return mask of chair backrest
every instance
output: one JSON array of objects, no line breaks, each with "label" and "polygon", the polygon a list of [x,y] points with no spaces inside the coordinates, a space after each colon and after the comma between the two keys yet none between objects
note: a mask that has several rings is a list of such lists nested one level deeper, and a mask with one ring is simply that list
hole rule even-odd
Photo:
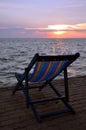
[{"label": "chair backrest", "polygon": [[42,61],[44,62],[40,61],[38,62],[36,62],[35,67],[30,79],[31,82],[36,82],[48,80],[57,76],[58,74],[59,76],[59,72],[60,74],[62,70],[68,65],[68,61]]},{"label": "chair backrest", "polygon": [[34,82],[39,82],[49,80],[55,78],[57,76],[66,68],[75,60],[79,57],[79,53],[77,53],[74,55],[56,56],[39,56],[38,54],[37,61],[36,60],[34,70],[30,77],[29,81]]}]

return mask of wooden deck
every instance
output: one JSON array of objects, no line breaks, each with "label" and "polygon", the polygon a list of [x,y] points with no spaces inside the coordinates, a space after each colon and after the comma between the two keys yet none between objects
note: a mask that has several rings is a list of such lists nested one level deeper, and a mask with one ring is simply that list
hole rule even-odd
[{"label": "wooden deck", "polygon": [[[0,88],[0,130],[85,130],[86,128],[86,76],[79,76],[77,77],[69,78],[69,84],[70,98],[70,102],[76,113],[75,115],[68,113],[56,116],[51,118],[43,119],[42,123],[38,123],[34,117],[34,116],[30,108],[28,110],[26,107],[24,96],[22,92],[20,91],[17,92],[13,97],[12,92],[13,87]],[[63,106],[58,102],[54,102],[51,108],[50,104],[42,104],[38,109],[43,112],[45,109],[49,109],[48,111],[50,111],[50,109],[57,109],[61,108]],[[43,89],[47,89],[45,94],[44,90],[41,92],[35,93],[38,91],[32,92],[31,91],[33,98],[41,98],[43,95],[45,98],[45,95],[53,95],[52,91],[48,91],[48,87]],[[61,88],[62,93],[63,91],[63,80],[56,80],[55,79],[54,84],[56,84],[58,88]]]}]

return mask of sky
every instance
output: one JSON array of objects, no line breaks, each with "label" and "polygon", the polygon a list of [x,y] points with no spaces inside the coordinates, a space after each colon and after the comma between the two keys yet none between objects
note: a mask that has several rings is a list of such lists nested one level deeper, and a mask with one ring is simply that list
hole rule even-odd
[{"label": "sky", "polygon": [[0,38],[86,38],[86,0],[0,0]]}]

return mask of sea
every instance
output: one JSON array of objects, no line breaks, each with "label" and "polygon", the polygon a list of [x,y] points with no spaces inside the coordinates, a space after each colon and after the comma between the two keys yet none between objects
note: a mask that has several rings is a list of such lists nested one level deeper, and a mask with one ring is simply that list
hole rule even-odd
[{"label": "sea", "polygon": [[[80,57],[69,67],[68,68],[68,76],[71,77],[77,76],[86,75],[86,38],[56,38],[58,39],[54,38],[0,38],[0,87],[5,87],[15,85],[17,81],[16,80],[15,76],[15,72],[23,73],[25,68],[27,67],[33,57],[36,53],[39,53],[39,55],[65,55],[74,54],[78,52],[80,53]],[[63,77],[63,73],[62,75],[58,76],[58,78],[62,78]]]}]

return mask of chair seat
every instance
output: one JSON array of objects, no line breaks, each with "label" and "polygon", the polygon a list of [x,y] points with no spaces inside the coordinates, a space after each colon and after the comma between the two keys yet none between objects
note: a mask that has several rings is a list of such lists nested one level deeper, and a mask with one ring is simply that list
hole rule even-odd
[{"label": "chair seat", "polygon": [[[19,73],[15,73],[15,76],[18,81],[21,81],[24,75],[25,74]],[[30,78],[32,74],[32,73],[29,73],[28,76],[28,82]]]}]

